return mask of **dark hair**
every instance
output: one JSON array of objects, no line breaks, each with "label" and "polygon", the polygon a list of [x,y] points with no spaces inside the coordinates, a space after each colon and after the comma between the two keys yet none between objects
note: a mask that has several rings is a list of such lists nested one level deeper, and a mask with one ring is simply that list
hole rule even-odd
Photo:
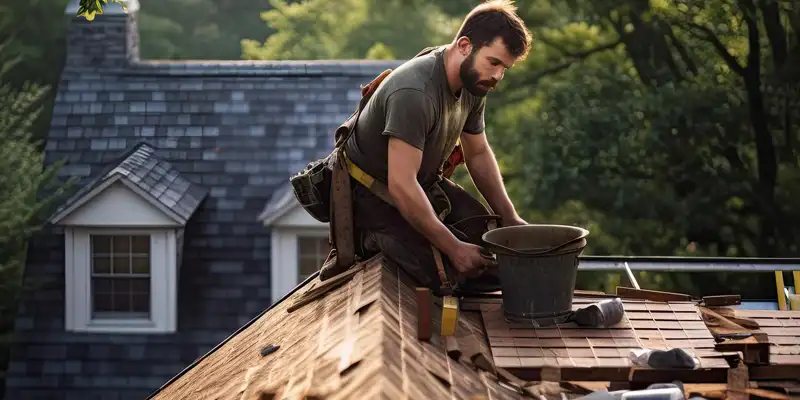
[{"label": "dark hair", "polygon": [[524,23],[516,13],[517,9],[512,0],[489,0],[475,7],[465,18],[457,34],[456,39],[463,36],[469,38],[473,45],[475,51],[492,43],[497,36],[501,37],[508,51],[517,58],[524,59],[530,49],[531,36]]}]

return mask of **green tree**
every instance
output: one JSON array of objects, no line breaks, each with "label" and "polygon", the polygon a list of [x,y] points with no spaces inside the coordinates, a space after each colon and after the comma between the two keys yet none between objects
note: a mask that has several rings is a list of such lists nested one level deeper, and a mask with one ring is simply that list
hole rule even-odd
[{"label": "green tree", "polygon": [[[64,16],[64,10],[68,0],[4,0],[0,6],[0,73],[3,82],[15,89],[21,89],[23,84],[29,82],[51,87],[56,86],[60,77],[64,58],[66,23]],[[43,99],[42,112],[32,127],[34,138],[41,141],[46,137],[50,124],[51,112],[55,97],[54,93],[48,92]]]},{"label": "green tree", "polygon": [[458,20],[442,12],[435,2],[411,2],[399,0],[308,0],[300,2],[291,2],[284,0],[270,0],[271,10],[263,12],[261,17],[274,32],[264,43],[252,40],[242,40],[242,58],[254,60],[344,59],[383,58],[410,58],[425,47],[443,43],[450,40],[457,27]]},{"label": "green tree", "polygon": [[32,126],[41,111],[42,101],[46,98],[47,88],[40,85],[27,83],[18,90],[7,84],[0,85],[0,172],[0,192],[4,193],[0,201],[0,379],[7,362],[7,355],[18,299],[24,287],[22,280],[28,239],[42,227],[44,217],[50,212],[70,183],[60,183],[54,178],[61,162],[43,168],[44,156],[33,139]]},{"label": "green tree", "polygon": [[[259,12],[270,7],[268,0],[171,0],[155,2],[148,0],[140,0],[140,7],[137,20],[140,37],[140,56],[145,59],[239,59],[241,55],[240,41],[271,35],[273,31],[265,28],[259,17]],[[126,0],[81,0],[78,14],[90,21],[102,13],[104,9],[111,1],[125,5]]]}]

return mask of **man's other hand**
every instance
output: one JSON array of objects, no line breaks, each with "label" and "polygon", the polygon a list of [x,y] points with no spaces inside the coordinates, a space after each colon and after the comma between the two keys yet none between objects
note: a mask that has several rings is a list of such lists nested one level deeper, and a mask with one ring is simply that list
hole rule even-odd
[{"label": "man's other hand", "polygon": [[479,276],[485,268],[496,266],[496,262],[493,258],[489,258],[486,253],[482,253],[482,247],[466,242],[461,242],[448,256],[451,261],[458,272],[464,276],[472,278]]}]

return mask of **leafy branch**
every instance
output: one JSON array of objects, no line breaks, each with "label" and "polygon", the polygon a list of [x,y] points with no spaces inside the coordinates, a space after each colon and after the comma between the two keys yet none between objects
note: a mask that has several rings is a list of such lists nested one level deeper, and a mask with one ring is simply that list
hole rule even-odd
[{"label": "leafy branch", "polygon": [[[517,87],[532,85],[531,86],[537,85],[543,79],[547,77],[558,73],[567,69],[576,63],[582,62],[593,55],[599,53],[616,48],[623,43],[623,39],[621,38],[616,41],[601,45],[584,51],[576,52],[570,52],[562,47],[551,46],[559,50],[563,55],[568,55],[567,60],[557,64],[552,65],[524,78],[522,82]],[[527,93],[518,93],[507,94],[507,98],[502,100],[501,104],[512,104],[522,100],[521,97],[527,96]],[[551,44],[545,41],[545,44]]]},{"label": "leafy branch", "polygon": [[727,49],[726,47],[713,31],[706,26],[692,22],[685,24],[693,30],[689,32],[694,36],[700,39],[708,42],[713,46],[728,65],[730,69],[740,75],[745,74],[745,69]]},{"label": "leafy branch", "polygon": [[122,6],[124,11],[127,12],[127,8],[126,6],[127,0],[80,0],[79,7],[77,12],[77,16],[81,16],[85,17],[89,21],[94,20],[95,16],[103,14],[103,8],[111,1],[118,3]]},{"label": "leafy branch", "polygon": [[563,62],[544,69],[533,75],[528,79],[526,80],[526,84],[535,84],[545,77],[559,72],[568,68],[575,63],[582,61],[597,53],[603,52],[615,48],[624,42],[621,38],[616,41],[589,49],[584,51],[576,52],[570,52],[563,48],[553,47],[568,56],[569,60]]}]

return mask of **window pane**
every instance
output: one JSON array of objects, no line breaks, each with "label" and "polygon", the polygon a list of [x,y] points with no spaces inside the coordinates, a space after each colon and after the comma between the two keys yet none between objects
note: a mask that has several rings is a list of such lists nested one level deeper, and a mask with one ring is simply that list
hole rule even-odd
[{"label": "window pane", "polygon": [[136,312],[134,313],[149,312],[150,308],[150,283],[149,278],[94,278],[92,281],[92,303],[94,312],[111,312],[116,313],[110,317],[118,318],[125,317],[125,313]]},{"label": "window pane", "polygon": [[150,287],[150,278],[131,278],[130,281],[130,289],[132,293],[147,294],[149,297]]},{"label": "window pane", "polygon": [[327,237],[315,237],[298,237],[298,277],[301,281],[310,275],[320,269],[328,255],[330,250],[330,246]]},{"label": "window pane", "polygon": [[132,273],[137,274],[149,274],[150,268],[150,261],[149,257],[144,256],[132,256],[131,262],[132,264]]},{"label": "window pane", "polygon": [[111,258],[107,256],[101,256],[99,257],[93,257],[92,264],[92,272],[98,274],[107,274],[111,272]]},{"label": "window pane", "polygon": [[120,312],[127,312],[131,311],[131,297],[130,293],[115,293],[113,296],[113,310]]},{"label": "window pane", "polygon": [[97,312],[107,312],[114,311],[112,300],[112,294],[96,294],[93,299],[93,310]]},{"label": "window pane", "polygon": [[113,291],[113,280],[115,279],[109,278],[93,278],[91,283],[92,289],[95,294],[111,294]]},{"label": "window pane", "polygon": [[149,312],[150,306],[150,298],[149,294],[132,294],[132,307],[131,311],[136,312]]},{"label": "window pane", "polygon": [[112,278],[111,280],[113,284],[113,293],[126,293],[130,292],[131,288],[131,279],[121,278]]},{"label": "window pane", "polygon": [[130,236],[113,236],[112,251],[116,254],[126,254],[130,252]]},{"label": "window pane", "polygon": [[91,248],[92,254],[111,254],[111,237],[103,235],[91,235]]},{"label": "window pane", "polygon": [[130,259],[128,255],[123,256],[115,256],[112,260],[112,272],[115,274],[130,274]]},{"label": "window pane", "polygon": [[149,254],[150,250],[150,237],[146,235],[141,235],[137,236],[133,236],[131,240],[131,249],[132,253],[139,254]]},{"label": "window pane", "polygon": [[316,244],[317,246],[316,239],[318,238],[308,237],[298,237],[298,250],[300,255],[310,254],[314,254],[316,251]]},{"label": "window pane", "polygon": [[299,261],[299,277],[301,281],[313,273],[320,269],[321,264],[317,264],[316,260],[313,258],[300,258]]}]

